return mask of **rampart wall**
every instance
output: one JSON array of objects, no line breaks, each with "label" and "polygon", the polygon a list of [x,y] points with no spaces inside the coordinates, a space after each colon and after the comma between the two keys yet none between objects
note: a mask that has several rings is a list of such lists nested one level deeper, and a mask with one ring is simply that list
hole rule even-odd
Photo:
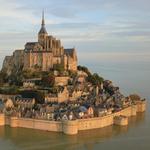
[{"label": "rampart wall", "polygon": [[[139,112],[144,112],[146,109],[146,101],[144,101],[137,103],[138,104],[126,108],[120,111],[107,116],[94,118],[84,119],[69,121],[52,121],[40,120],[23,118],[11,117],[5,116],[4,114],[0,114],[0,126],[9,125],[11,126],[9,127],[19,127],[35,129],[43,130],[48,131],[62,132],[69,135],[73,135],[78,133],[78,131],[85,130],[100,128],[101,128],[115,124],[114,123],[114,118],[117,116],[124,116],[129,117],[134,116]],[[122,125],[122,123],[119,124]]]}]

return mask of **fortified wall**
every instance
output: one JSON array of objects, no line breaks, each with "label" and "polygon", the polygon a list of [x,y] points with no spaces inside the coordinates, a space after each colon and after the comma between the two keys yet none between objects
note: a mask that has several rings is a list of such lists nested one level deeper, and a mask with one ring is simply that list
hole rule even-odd
[{"label": "fortified wall", "polygon": [[[127,125],[127,117],[135,116],[140,112],[144,112],[146,109],[146,101],[142,101],[140,102],[139,102],[135,105],[131,106],[120,111],[107,116],[94,118],[84,119],[69,121],[50,121],[42,120],[30,119],[22,118],[10,117],[3,115],[5,114],[0,114],[0,126],[8,125],[11,127],[19,127],[35,129],[43,130],[48,131],[62,132],[68,135],[74,135],[78,133],[78,131],[85,130],[100,128],[101,128],[115,124],[120,125]],[[120,116],[123,116],[123,118],[120,118]],[[118,118],[120,119],[118,120],[114,120]]]}]

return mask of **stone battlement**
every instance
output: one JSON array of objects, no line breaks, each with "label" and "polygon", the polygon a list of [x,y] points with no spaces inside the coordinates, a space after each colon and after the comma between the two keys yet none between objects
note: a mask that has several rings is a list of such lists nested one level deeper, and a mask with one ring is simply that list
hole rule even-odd
[{"label": "stone battlement", "polygon": [[[0,114],[0,126],[9,125],[11,126],[9,127],[19,127],[35,129],[43,130],[48,131],[62,132],[65,134],[70,135],[74,135],[78,133],[78,131],[85,130],[100,128],[101,128],[115,124],[120,125],[128,125],[128,117],[134,116],[138,114],[136,113],[143,112],[146,110],[146,101],[142,101],[140,102],[139,102],[135,105],[128,107],[118,112],[103,117],[91,118],[87,119],[83,119],[68,121],[69,120],[63,121],[50,121],[44,120],[30,119],[24,118],[10,117],[3,115],[5,114]],[[120,117],[123,116],[125,117]]]}]

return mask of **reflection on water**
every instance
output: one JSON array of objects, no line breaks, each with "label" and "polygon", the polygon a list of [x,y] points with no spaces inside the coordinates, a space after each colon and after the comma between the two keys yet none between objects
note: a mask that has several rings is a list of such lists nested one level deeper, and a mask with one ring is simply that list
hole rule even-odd
[{"label": "reflection on water", "polygon": [[0,146],[1,144],[0,150],[9,150],[9,149],[13,150],[17,150],[21,149],[26,150],[47,150],[51,148],[51,149],[60,150],[71,150],[81,149],[93,150],[95,144],[103,143],[104,142],[115,137],[123,135],[129,131],[132,127],[135,130],[141,123],[145,121],[145,115],[143,112],[142,114],[138,114],[138,115],[139,116],[130,118],[130,121],[129,126],[122,127],[118,126],[110,126],[105,128],[92,130],[84,131],[80,131],[78,135],[72,136],[68,136],[61,133],[47,132],[37,130],[18,128],[11,128],[7,126],[5,127],[0,127]]}]

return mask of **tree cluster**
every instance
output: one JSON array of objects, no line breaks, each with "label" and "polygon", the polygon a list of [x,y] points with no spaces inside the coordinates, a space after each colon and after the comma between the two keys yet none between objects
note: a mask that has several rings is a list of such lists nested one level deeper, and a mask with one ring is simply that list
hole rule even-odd
[{"label": "tree cluster", "polygon": [[93,84],[93,85],[100,86],[101,84],[101,83],[105,80],[101,77],[96,73],[88,75],[87,80],[89,82]]},{"label": "tree cluster", "polygon": [[83,72],[87,73],[87,75],[91,75],[91,74],[87,67],[83,66],[80,66],[80,65],[76,68],[80,71],[84,71]]}]

